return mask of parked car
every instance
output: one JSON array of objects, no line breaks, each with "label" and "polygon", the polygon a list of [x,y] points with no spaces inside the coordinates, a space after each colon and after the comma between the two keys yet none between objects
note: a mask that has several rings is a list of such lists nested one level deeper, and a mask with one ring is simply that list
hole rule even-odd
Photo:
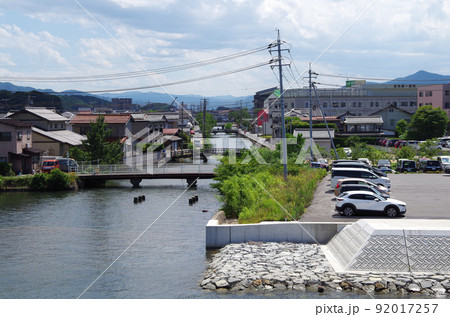
[{"label": "parked car", "polygon": [[429,171],[442,171],[442,168],[439,161],[437,160],[426,159],[426,160],[421,161],[420,164],[419,168],[425,173]]},{"label": "parked car", "polygon": [[387,159],[380,159],[377,164],[377,168],[384,172],[391,172],[391,164],[389,160]]},{"label": "parked car", "polygon": [[406,214],[406,204],[405,202],[390,198],[385,198],[372,192],[364,191],[350,191],[344,193],[337,197],[337,200],[335,208],[338,213],[348,217],[352,216],[361,211],[377,211],[384,214],[389,217],[395,217],[401,214]]},{"label": "parked car", "polygon": [[445,170],[448,168],[450,168],[450,156],[438,156],[437,158],[440,163],[442,170],[447,173]]},{"label": "parked car", "polygon": [[385,177],[387,176],[386,173],[377,168],[367,165],[365,162],[361,161],[349,161],[345,162],[338,162],[332,166],[335,166],[333,167],[346,168],[344,167],[351,168],[363,168],[371,171],[379,176]]},{"label": "parked car", "polygon": [[339,195],[345,192],[354,191],[367,191],[372,192],[376,194],[385,198],[389,198],[390,196],[389,194],[383,193],[377,190],[376,186],[372,186],[364,184],[346,184],[348,185],[343,185],[339,187],[338,186]]},{"label": "parked car", "polygon": [[358,161],[363,162],[369,166],[373,166],[372,165],[369,159],[367,158],[358,158]]},{"label": "parked car", "polygon": [[406,159],[399,159],[397,163],[396,171],[401,173],[406,172],[417,172],[417,165],[415,161]]},{"label": "parked car", "polygon": [[381,193],[386,195],[390,195],[390,193],[389,189],[382,185],[378,184],[376,184],[366,179],[354,178],[342,178],[344,179],[339,179],[336,185],[335,192],[335,196],[339,196],[339,189],[341,186],[348,185],[365,185],[374,187]]},{"label": "parked car", "polygon": [[320,162],[311,162],[310,165],[311,168],[319,168],[326,169],[328,172],[329,168],[328,164]]},{"label": "parked car", "polygon": [[332,168],[331,186],[333,190],[336,186],[339,179],[346,178],[360,178],[368,180],[376,184],[380,184],[387,188],[391,188],[390,179],[386,177],[379,176],[371,171],[366,169],[360,168],[340,168],[334,167],[336,168]]}]

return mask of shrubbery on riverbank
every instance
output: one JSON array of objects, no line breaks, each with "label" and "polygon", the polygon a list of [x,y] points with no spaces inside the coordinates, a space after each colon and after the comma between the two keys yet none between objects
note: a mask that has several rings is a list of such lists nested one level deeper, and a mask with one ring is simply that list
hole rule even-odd
[{"label": "shrubbery on riverbank", "polygon": [[317,185],[326,174],[326,170],[309,168],[308,165],[296,164],[304,140],[298,140],[297,144],[288,147],[288,178],[286,183],[283,176],[283,167],[280,161],[280,150],[272,151],[265,149],[254,150],[252,154],[248,153],[240,157],[224,156],[216,170],[217,175],[216,182],[213,186],[218,189],[221,195],[219,199],[223,202],[222,208],[228,218],[237,218],[240,223],[256,223],[264,221],[298,220],[312,200]]},{"label": "shrubbery on riverbank", "polygon": [[58,169],[54,169],[49,174],[41,173],[31,176],[20,176],[4,177],[0,179],[0,186],[2,190],[21,190],[44,191],[55,191],[73,189],[77,188],[77,184],[76,177],[74,173],[70,173],[68,174],[63,172]]}]

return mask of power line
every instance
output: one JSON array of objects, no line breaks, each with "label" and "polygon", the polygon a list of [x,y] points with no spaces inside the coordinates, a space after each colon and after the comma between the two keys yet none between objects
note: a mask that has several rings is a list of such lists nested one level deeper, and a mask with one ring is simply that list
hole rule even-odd
[{"label": "power line", "polygon": [[[187,83],[219,77],[228,75],[249,70],[260,67],[268,65],[274,62],[271,59],[270,61],[254,65],[241,68],[231,71],[214,74],[195,78],[166,83],[164,84],[159,84],[148,86],[137,87],[127,88],[120,88],[112,89],[98,90],[74,92],[70,92],[70,94],[74,94],[97,93],[101,93],[116,92],[138,90],[154,88],[163,87],[181,84]],[[53,94],[62,94],[68,92],[53,92]]]},{"label": "power line", "polygon": [[138,71],[118,73],[94,75],[82,76],[70,76],[38,77],[4,76],[0,76],[0,80],[5,81],[37,82],[76,82],[97,81],[114,80],[148,76],[148,73],[157,74],[161,74],[185,70],[209,65],[231,60],[253,54],[266,50],[271,47],[271,44],[265,46],[229,55],[202,61],[178,65]]}]

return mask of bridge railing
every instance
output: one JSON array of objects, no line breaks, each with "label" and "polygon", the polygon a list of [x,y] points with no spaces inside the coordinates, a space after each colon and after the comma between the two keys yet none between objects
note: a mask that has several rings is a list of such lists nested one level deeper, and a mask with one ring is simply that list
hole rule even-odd
[{"label": "bridge railing", "polygon": [[140,167],[135,167],[122,164],[106,165],[84,164],[79,164],[77,172],[79,174],[87,174],[91,175],[102,174],[176,174],[199,173],[213,173],[216,166],[209,164],[183,164],[169,163],[161,166],[156,165]]}]

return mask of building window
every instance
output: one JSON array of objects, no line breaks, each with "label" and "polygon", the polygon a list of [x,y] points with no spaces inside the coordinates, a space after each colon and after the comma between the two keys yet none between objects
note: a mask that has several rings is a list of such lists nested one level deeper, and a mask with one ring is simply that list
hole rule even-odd
[{"label": "building window", "polygon": [[419,107],[422,107],[424,105],[421,103],[419,103]]},{"label": "building window", "polygon": [[332,106],[334,107],[338,107],[338,103],[337,102],[333,102]]},{"label": "building window", "polygon": [[341,102],[341,107],[346,107],[346,103],[345,102]]},{"label": "building window", "polygon": [[413,107],[417,105],[417,103],[413,101],[411,101],[410,104],[411,107]]},{"label": "building window", "polygon": [[394,108],[393,107],[389,107],[389,111],[388,109],[389,112],[394,112]]},{"label": "building window", "polygon": [[379,102],[375,102],[375,106],[378,107],[379,107]]},{"label": "building window", "polygon": [[401,106],[406,107],[404,106],[408,106],[408,102],[407,101],[405,102],[401,102]]},{"label": "building window", "polygon": [[12,137],[11,132],[0,132],[0,141],[11,141],[12,139]]},{"label": "building window", "polygon": [[421,90],[419,93],[419,97],[423,97],[423,92]]},{"label": "building window", "polygon": [[397,102],[393,102],[392,105],[396,107],[397,107]]},{"label": "building window", "polygon": [[373,107],[374,106],[374,102],[370,102],[370,107]]},{"label": "building window", "polygon": [[446,96],[450,95],[450,91],[448,90],[446,90],[445,93],[445,95],[448,95]]},{"label": "building window", "polygon": [[362,102],[358,102],[358,107],[361,107],[362,106]]},{"label": "building window", "polygon": [[325,101],[323,104],[324,109],[325,108],[327,107],[327,103]]},{"label": "building window", "polygon": [[356,101],[355,103],[354,101],[352,104],[353,107],[356,107],[357,105]]},{"label": "building window", "polygon": [[450,107],[450,103],[446,102],[444,106],[445,109],[449,109]]},{"label": "building window", "polygon": [[395,126],[395,119],[391,119],[390,121],[390,125],[391,127]]},{"label": "building window", "polygon": [[20,140],[18,141],[22,140],[22,132],[20,131],[18,132],[17,133],[17,140]]}]

